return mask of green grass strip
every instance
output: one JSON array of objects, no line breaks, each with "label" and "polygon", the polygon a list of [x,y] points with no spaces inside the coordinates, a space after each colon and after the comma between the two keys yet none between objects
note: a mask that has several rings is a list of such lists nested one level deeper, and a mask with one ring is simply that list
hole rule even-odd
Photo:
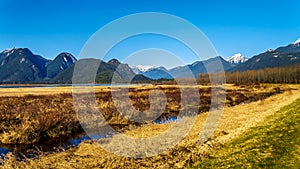
[{"label": "green grass strip", "polygon": [[300,98],[291,104],[282,108],[274,114],[266,118],[266,120],[261,124],[255,127],[251,128],[239,137],[227,143],[221,148],[212,153],[209,158],[204,159],[198,162],[193,168],[277,168],[300,168]]}]

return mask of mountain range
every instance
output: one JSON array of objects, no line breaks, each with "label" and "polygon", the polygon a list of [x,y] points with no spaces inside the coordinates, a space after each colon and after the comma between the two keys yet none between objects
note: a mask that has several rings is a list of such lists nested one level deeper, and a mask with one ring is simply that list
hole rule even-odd
[{"label": "mountain range", "polygon": [[64,70],[77,61],[75,57],[68,53],[62,53],[57,56],[54,60],[48,60],[39,55],[34,54],[27,48],[15,48],[11,49],[7,49],[0,53],[0,83],[40,83],[49,81],[59,73]]},{"label": "mountain range", "polygon": [[[255,70],[270,67],[280,67],[300,63],[300,38],[296,41],[286,46],[279,47],[274,50],[269,50],[248,59],[239,53],[224,59],[219,56],[206,60],[193,62],[194,63],[183,66],[179,66],[171,69],[167,69],[162,66],[158,67],[150,66],[130,66],[124,63],[120,63],[117,59],[113,59],[107,62],[97,59],[83,59],[77,60],[71,53],[63,52],[58,55],[52,60],[46,59],[39,55],[34,54],[27,48],[19,48],[7,49],[0,53],[0,83],[71,83],[75,64],[98,63],[99,67],[94,69],[97,70],[95,82],[100,83],[110,83],[113,77],[115,82],[150,82],[157,79],[166,79],[192,77],[192,76],[197,77],[200,73],[217,72],[222,70],[214,65],[219,64],[223,65],[223,70],[231,72],[236,71]],[[84,67],[81,69],[87,71],[91,69],[90,67]],[[83,74],[82,79],[85,78]]]},{"label": "mountain range", "polygon": [[[224,59],[221,57],[217,57],[202,61],[198,61],[193,63],[189,65],[177,67],[168,70],[164,67],[152,68],[146,71],[139,73],[153,79],[167,78],[171,78],[172,76],[176,78],[191,77],[192,74],[196,77],[200,74],[208,72],[205,68],[209,68],[210,70],[209,72],[216,72],[221,70],[214,70],[216,64],[220,62],[222,63],[224,71],[232,72],[237,71],[256,70],[265,68],[280,67],[300,63],[300,37],[298,40],[286,46],[279,47],[274,50],[269,50],[260,54],[256,55],[249,59],[245,57],[239,53]],[[189,73],[190,70],[193,74]]]},{"label": "mountain range", "polygon": [[[151,79],[143,75],[135,74],[130,68],[127,64],[120,63],[117,59],[113,59],[107,62],[105,62],[99,59],[81,59],[76,62],[76,63],[78,67],[75,69],[79,70],[80,74],[76,76],[76,79],[80,79],[81,81],[76,80],[77,83],[94,83],[92,82],[101,83],[109,83],[113,82],[114,83],[145,82],[151,82]],[[67,69],[58,74],[52,81],[52,83],[72,83],[72,79],[75,66],[75,64],[73,64]],[[86,79],[89,78],[86,74],[95,73],[92,70],[96,70],[96,72],[95,79]]]},{"label": "mountain range", "polygon": [[134,73],[139,74],[141,74],[151,69],[155,68],[155,66],[140,65],[132,66],[130,64],[130,67]]},{"label": "mountain range", "polygon": [[274,50],[271,49],[267,51],[252,57],[252,58],[245,62],[245,63],[237,65],[236,67],[230,70],[231,71],[235,71],[256,70],[265,68],[280,67],[300,63],[300,38],[296,41],[286,46],[280,47]]}]

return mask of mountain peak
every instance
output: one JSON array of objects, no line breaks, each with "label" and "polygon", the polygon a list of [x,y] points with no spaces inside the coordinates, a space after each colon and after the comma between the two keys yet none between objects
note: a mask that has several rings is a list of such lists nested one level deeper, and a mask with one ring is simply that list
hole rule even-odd
[{"label": "mountain peak", "polygon": [[237,64],[246,62],[248,59],[249,58],[244,57],[241,53],[237,53],[237,54],[232,55],[234,56],[230,56],[224,59],[226,60],[226,61],[230,63],[236,63]]},{"label": "mountain peak", "polygon": [[108,61],[108,63],[114,65],[118,65],[122,63],[118,61],[120,60],[114,59],[112,59]]},{"label": "mountain peak", "polygon": [[15,48],[15,47],[11,49],[9,48],[7,48],[0,53],[8,53],[14,51],[31,51],[27,48]]},{"label": "mountain peak", "polygon": [[300,38],[299,38],[292,44],[295,45],[300,44]]},{"label": "mountain peak", "polygon": [[71,57],[73,57],[73,55],[67,52],[62,52],[58,55],[63,55]]},{"label": "mountain peak", "polygon": [[133,65],[129,67],[134,71],[132,72],[135,72],[137,74],[141,74],[149,70],[154,68],[154,66],[144,65]]},{"label": "mountain peak", "polygon": [[57,55],[53,61],[50,61],[46,64],[47,78],[53,78],[57,75],[62,71],[66,69],[76,62],[77,60],[72,54],[65,52],[63,52],[58,55]]},{"label": "mountain peak", "polygon": [[277,48],[275,51],[275,52],[286,53],[296,53],[300,52],[300,38],[298,38],[295,42],[291,43],[286,46],[282,46]]},{"label": "mountain peak", "polygon": [[8,48],[6,49],[0,53],[0,56],[3,58],[7,58],[13,55],[14,56],[20,55],[33,56],[33,53],[27,48],[14,48],[10,49]]},{"label": "mountain peak", "polygon": [[11,49],[7,48],[5,50],[0,53],[3,53],[5,54],[11,51]]},{"label": "mountain peak", "polygon": [[232,56],[230,57],[242,57],[244,56],[240,53],[237,53]]},{"label": "mountain peak", "polygon": [[13,53],[12,49],[6,48],[8,49],[6,49],[0,53],[0,55],[5,55],[6,57],[10,55],[12,53]]},{"label": "mountain peak", "polygon": [[61,57],[65,62],[69,62],[68,61],[73,63],[77,61],[77,59],[71,54],[67,52],[63,52],[61,53],[56,57]]}]

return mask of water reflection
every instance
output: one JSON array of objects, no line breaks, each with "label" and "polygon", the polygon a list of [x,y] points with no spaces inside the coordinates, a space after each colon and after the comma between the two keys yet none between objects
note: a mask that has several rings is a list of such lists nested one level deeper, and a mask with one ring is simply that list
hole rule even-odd
[{"label": "water reflection", "polygon": [[[34,145],[1,145],[0,143],[0,155],[2,159],[7,153],[12,152],[17,158],[21,160],[25,158],[33,158],[38,157],[39,153],[39,151],[45,152],[54,153],[58,151],[65,150],[71,147],[76,147],[81,143],[87,140],[95,139],[96,140],[101,139],[107,137],[111,137],[116,133],[109,133],[109,134],[105,136],[95,134],[89,135],[85,135],[87,134],[83,133],[68,138],[51,141],[44,143],[41,145],[38,144]],[[159,124],[163,124],[168,123],[177,122],[181,119],[180,118],[175,116],[172,116],[172,117],[155,120],[154,123]]]},{"label": "water reflection", "polygon": [[171,117],[165,118],[157,120],[154,121],[154,123],[158,124],[162,124],[176,122],[180,121],[180,118],[175,116],[173,116]]}]

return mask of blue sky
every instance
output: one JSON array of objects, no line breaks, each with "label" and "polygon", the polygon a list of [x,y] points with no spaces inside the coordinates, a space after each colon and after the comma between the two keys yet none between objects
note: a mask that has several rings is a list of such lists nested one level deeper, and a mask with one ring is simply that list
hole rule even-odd
[{"label": "blue sky", "polygon": [[[141,12],[161,12],[176,15],[187,20],[195,25],[208,37],[215,47],[219,55],[226,56],[232,55],[238,52],[243,54],[247,57],[251,57],[268,49],[288,44],[294,41],[300,37],[300,24],[299,20],[300,16],[300,1],[294,0],[279,1],[247,0],[242,1],[228,0],[203,0],[184,1],[174,0],[128,0],[92,1],[68,0],[70,1],[58,0],[45,1],[37,0],[0,0],[0,51],[6,48],[19,47],[28,47],[35,53],[51,59],[61,52],[68,51],[77,57],[82,47],[91,35],[104,25],[120,17],[131,14]],[[194,62],[192,58],[186,62]]]}]

